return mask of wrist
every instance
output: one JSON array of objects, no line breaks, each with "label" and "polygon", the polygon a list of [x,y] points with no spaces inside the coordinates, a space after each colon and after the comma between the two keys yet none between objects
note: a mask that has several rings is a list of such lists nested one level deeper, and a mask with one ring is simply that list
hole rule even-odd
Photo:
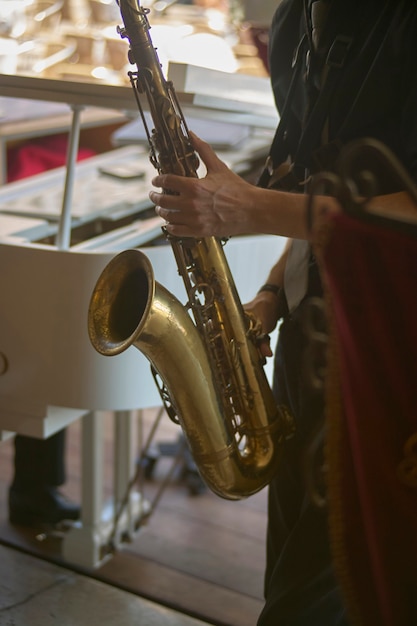
[{"label": "wrist", "polygon": [[273,293],[277,298],[281,290],[281,287],[272,283],[265,283],[265,284],[261,286],[257,293],[259,294],[263,292],[268,292]]}]

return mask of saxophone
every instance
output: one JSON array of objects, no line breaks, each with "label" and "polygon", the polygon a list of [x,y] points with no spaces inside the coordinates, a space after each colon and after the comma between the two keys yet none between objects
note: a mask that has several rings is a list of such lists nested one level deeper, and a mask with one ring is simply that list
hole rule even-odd
[{"label": "saxophone", "polygon": [[[226,499],[235,500],[254,494],[268,484],[277,470],[285,440],[293,433],[293,421],[286,406],[277,406],[267,380],[256,344],[260,331],[258,323],[243,310],[223,249],[223,242],[213,237],[199,239],[174,237],[167,235],[187,292],[188,302],[185,306],[155,280],[150,260],[140,250],[125,250],[114,257],[104,269],[93,291],[88,314],[89,339],[98,352],[105,355],[118,354],[134,344],[150,361],[155,380],[169,416],[181,425],[194,460],[204,481],[213,492]],[[149,34],[148,9],[142,8],[138,0],[120,0],[119,5],[124,26],[118,28],[120,35],[129,40],[129,61],[137,66],[137,71],[128,73],[149,141],[151,162],[159,172],[196,177],[199,161],[193,149],[186,124],[172,83],[165,80],[157,54]],[[147,101],[155,128],[148,132],[141,101],[144,96]]]}]

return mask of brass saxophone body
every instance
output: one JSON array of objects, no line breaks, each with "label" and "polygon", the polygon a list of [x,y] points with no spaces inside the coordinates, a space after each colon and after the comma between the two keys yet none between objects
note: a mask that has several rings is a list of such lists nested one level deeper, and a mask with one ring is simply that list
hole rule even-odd
[{"label": "brass saxophone body", "polygon": [[[184,239],[168,236],[189,301],[185,306],[156,281],[148,258],[138,250],[127,250],[117,255],[104,269],[92,294],[88,320],[90,340],[97,351],[106,355],[115,355],[134,345],[149,359],[168,414],[181,425],[202,478],[214,493],[226,499],[239,499],[257,492],[269,483],[277,470],[285,440],[293,433],[293,421],[286,407],[277,407],[265,374],[256,343],[259,332],[253,319],[244,312],[224,252],[222,242],[216,238]],[[198,159],[191,145],[187,127],[171,83],[165,80],[158,57],[149,34],[148,10],[141,7],[138,0],[120,0],[119,4],[124,25],[118,32],[129,41],[129,60],[137,66],[137,72],[128,72],[146,129],[140,98],[145,94],[155,128],[151,133],[147,130],[151,161],[159,172],[197,177]]]}]

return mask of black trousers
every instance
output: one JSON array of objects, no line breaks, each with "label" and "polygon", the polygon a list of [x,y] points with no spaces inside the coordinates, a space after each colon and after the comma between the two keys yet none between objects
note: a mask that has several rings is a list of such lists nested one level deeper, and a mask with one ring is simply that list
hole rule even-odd
[{"label": "black trousers", "polygon": [[288,316],[281,325],[274,366],[274,393],[278,402],[288,405],[296,419],[296,433],[285,448],[284,458],[277,475],[269,486],[267,549],[267,564],[265,578],[265,604],[257,626],[346,626],[347,622],[340,592],[333,571],[329,542],[326,506],[320,507],[312,500],[308,478],[314,475],[320,463],[320,452],[313,455],[311,443],[323,427],[323,395],[321,391],[309,387],[305,359],[305,351],[309,341],[305,328],[305,313],[310,303],[306,298],[292,316]]},{"label": "black trousers", "polygon": [[44,486],[55,487],[62,485],[65,481],[65,428],[46,439],[40,439],[19,435],[15,436],[14,476],[12,487],[18,490],[31,490],[44,487]]}]

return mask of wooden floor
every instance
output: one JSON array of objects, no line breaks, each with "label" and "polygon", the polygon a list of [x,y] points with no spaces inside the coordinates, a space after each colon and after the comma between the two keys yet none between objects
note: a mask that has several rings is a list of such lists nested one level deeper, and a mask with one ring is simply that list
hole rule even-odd
[{"label": "wooden floor", "polygon": [[[262,606],[262,587],[265,558],[266,490],[246,500],[234,502],[223,500],[208,491],[193,496],[187,486],[177,475],[165,490],[148,522],[140,528],[133,543],[127,544],[100,568],[88,571],[89,575],[207,622],[219,626],[254,626]],[[11,526],[7,519],[7,488],[12,476],[13,445],[11,440],[0,444],[0,542],[34,553],[43,558],[61,562],[60,547],[62,540],[60,535],[49,536],[40,541],[36,531]],[[68,474],[64,492],[75,500],[80,498],[81,473],[80,460],[80,423],[68,427],[67,455]],[[106,421],[105,462],[104,476],[106,493],[110,498],[112,491],[112,416],[102,414]],[[164,458],[158,461],[151,477],[142,488],[145,498],[152,500],[171,463],[170,459]],[[164,416],[157,440],[175,441],[180,430]],[[145,430],[154,419],[155,411],[146,411],[141,423]],[[75,564],[65,563],[70,569]]]}]

